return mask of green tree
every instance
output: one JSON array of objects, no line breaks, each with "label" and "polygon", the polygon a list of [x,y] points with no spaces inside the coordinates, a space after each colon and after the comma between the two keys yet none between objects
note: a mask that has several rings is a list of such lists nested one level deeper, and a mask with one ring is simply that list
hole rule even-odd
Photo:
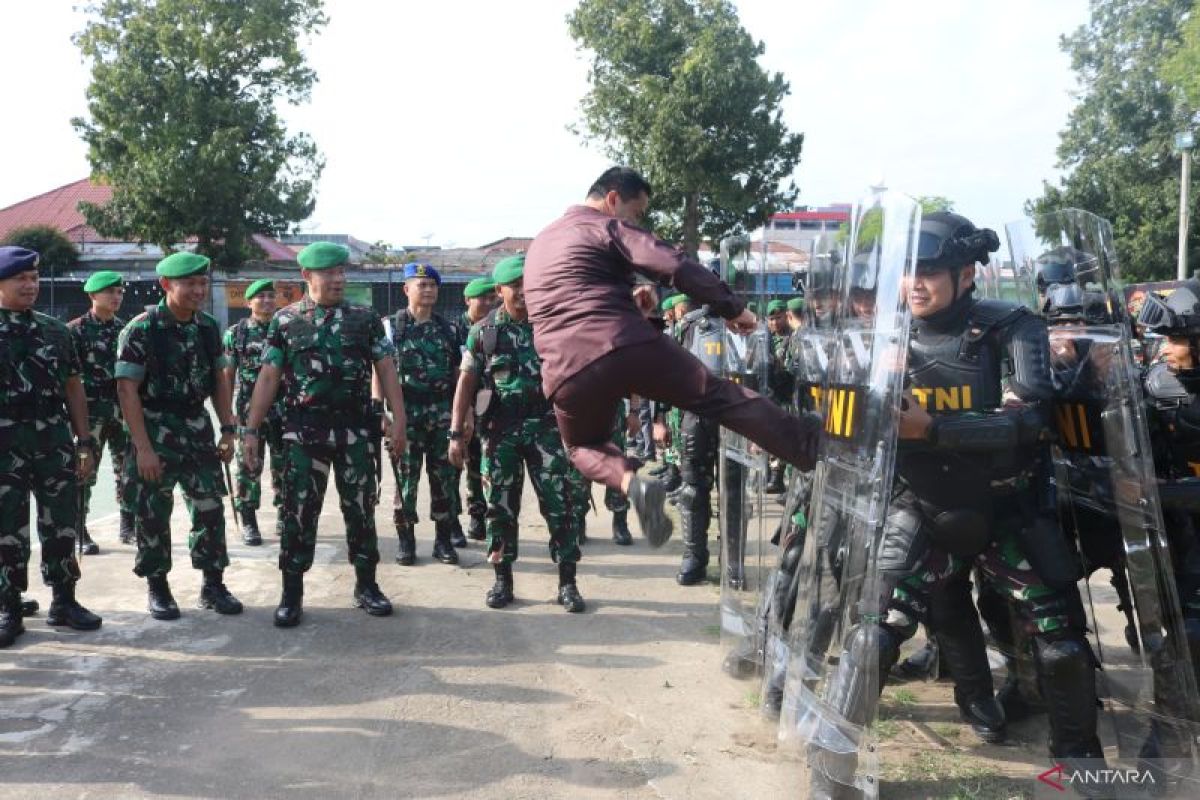
[{"label": "green tree", "polygon": [[53,226],[40,224],[14,228],[0,242],[4,245],[18,246],[37,251],[40,256],[40,268],[50,274],[75,267],[78,261],[79,253],[76,247],[61,230]]},{"label": "green tree", "polygon": [[780,106],[790,87],[780,74],[769,74],[757,63],[765,48],[742,28],[733,5],[725,0],[582,0],[567,20],[571,36],[591,55],[590,90],[582,102],[584,138],[601,143],[610,157],[642,171],[654,188],[652,224],[665,236],[681,241],[686,250],[695,255],[702,238],[714,241],[761,226],[775,210],[790,208],[798,192],[791,178],[800,158],[804,136],[787,132]]},{"label": "green tree", "polygon": [[[1093,0],[1089,22],[1061,40],[1062,49],[1069,55],[1079,84],[1078,102],[1060,136],[1058,167],[1066,173],[1058,185],[1044,184],[1044,195],[1028,203],[1028,210],[1041,214],[1068,206],[1087,210],[1111,220],[1124,277],[1134,281],[1174,276],[1178,225],[1179,159],[1173,152],[1173,136],[1200,106],[1187,107],[1165,76],[1173,74],[1163,66],[1180,45],[1182,24],[1192,7],[1192,0]],[[1198,238],[1193,234],[1189,250],[1195,254]]]},{"label": "green tree", "polygon": [[298,42],[327,23],[319,0],[103,0],[88,7],[91,18],[75,41],[91,65],[92,80],[87,93],[89,118],[72,120],[85,142],[94,178],[113,186],[113,199],[105,205],[81,204],[88,222],[102,234],[155,244],[165,249],[194,235],[200,250],[228,269],[259,253],[250,238],[253,233],[281,234],[312,213],[315,183],[324,165],[312,140],[304,134],[289,135],[276,110],[281,103],[298,104],[307,100],[317,75],[308,67]]}]

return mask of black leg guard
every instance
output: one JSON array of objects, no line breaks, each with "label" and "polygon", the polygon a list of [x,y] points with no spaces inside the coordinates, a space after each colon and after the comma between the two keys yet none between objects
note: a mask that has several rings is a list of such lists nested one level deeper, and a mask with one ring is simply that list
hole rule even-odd
[{"label": "black leg guard", "polygon": [[394,517],[398,538],[398,547],[396,562],[404,567],[414,564],[416,559],[415,552],[415,540],[414,525],[408,524],[402,510],[394,510]]},{"label": "black leg guard", "polygon": [[679,508],[683,532],[684,553],[676,580],[681,585],[695,585],[704,581],[709,560],[708,541],[708,532],[711,516],[711,508],[708,493],[704,486],[684,485],[680,498]]},{"label": "black leg guard", "polygon": [[1034,640],[1035,657],[1038,667],[1042,693],[1047,705],[1051,730],[1050,750],[1053,757],[1068,759],[1103,759],[1103,753],[1097,733],[1098,703],[1095,675],[1096,662],[1090,646],[1077,633],[1071,638],[1062,638],[1048,641],[1040,636]]}]

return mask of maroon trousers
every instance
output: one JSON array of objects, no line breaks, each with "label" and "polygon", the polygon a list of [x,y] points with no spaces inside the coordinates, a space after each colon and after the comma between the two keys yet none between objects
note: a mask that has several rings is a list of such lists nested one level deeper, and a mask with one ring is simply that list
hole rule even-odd
[{"label": "maroon trousers", "polygon": [[624,473],[637,470],[641,462],[626,458],[621,449],[609,440],[618,403],[632,393],[707,417],[742,435],[771,454],[807,472],[815,462],[821,422],[817,415],[790,416],[768,399],[733,382],[713,376],[698,359],[666,335],[648,342],[619,348],[599,358],[560,385],[552,398],[560,433],[573,465],[587,478],[619,491]]}]

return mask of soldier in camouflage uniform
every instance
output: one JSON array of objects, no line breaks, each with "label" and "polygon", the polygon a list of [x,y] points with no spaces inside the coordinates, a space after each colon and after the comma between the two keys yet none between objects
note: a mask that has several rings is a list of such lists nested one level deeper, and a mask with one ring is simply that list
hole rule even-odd
[{"label": "soldier in camouflage uniform", "polygon": [[[135,513],[137,548],[134,573],[148,580],[148,610],[155,620],[177,620],[181,614],[169,587],[168,576],[172,566],[170,522],[175,484],[179,484],[187,501],[192,524],[189,541],[192,566],[204,573],[198,606],[224,614],[241,614],[242,605],[225,586],[222,575],[229,562],[226,547],[221,462],[232,460],[235,429],[226,359],[221,349],[219,325],[214,318],[200,310],[209,298],[209,258],[181,251],[162,259],[155,268],[166,297],[154,308],[135,317],[120,334],[115,374],[122,415],[129,431],[134,458],[126,458],[124,505]],[[205,401],[210,400],[221,426],[221,442],[217,445]]]},{"label": "soldier in camouflage uniform", "polygon": [[[483,491],[481,470],[482,460],[481,437],[472,437],[468,443],[465,464],[467,491],[467,512],[470,518],[467,533],[469,539],[483,542],[486,538],[486,527],[485,520],[487,505]],[[463,290],[466,309],[455,322],[459,338],[460,350],[465,352],[466,340],[472,326],[483,319],[491,310],[496,299],[495,288],[489,275],[470,281]],[[462,512],[460,491],[460,506],[454,514],[459,517]]]},{"label": "soldier in camouflage uniform", "polygon": [[[667,407],[664,412],[669,445],[664,449],[664,463],[666,470],[663,478],[664,488],[672,495],[672,504],[676,504],[678,491],[682,488],[679,445],[682,440],[682,430],[683,410],[678,408]],[[670,308],[673,318],[668,334],[678,342],[682,342],[683,327],[682,320],[691,310],[690,300],[686,295],[678,294],[667,299],[671,304]]]},{"label": "soldier in camouflage uniform", "polygon": [[285,386],[284,439],[286,448],[281,513],[279,564],[284,588],[273,622],[280,627],[296,626],[302,618],[303,575],[313,564],[318,520],[331,472],[338,488],[350,562],[357,573],[353,602],[373,617],[392,614],[392,606],[375,581],[379,555],[374,517],[380,471],[382,407],[371,399],[372,368],[394,415],[388,447],[394,458],[404,454],[406,427],[404,402],[395,369],[394,349],[377,314],[369,307],[353,305],[344,301],[345,269],[351,251],[345,246],[319,241],[303,249],[297,257],[308,296],[277,313],[272,322],[246,425],[240,431],[250,467],[255,465],[257,429],[263,423],[282,380]]},{"label": "soldier in camouflage uniform", "polygon": [[[38,501],[38,533],[42,548],[42,579],[52,587],[53,599],[47,618],[47,623],[91,631],[101,626],[101,619],[77,603],[73,591],[81,572],[73,554],[80,517],[78,481],[89,478],[98,458],[95,442],[88,433],[86,400],[78,362],[67,328],[59,321],[32,310],[38,294],[38,254],[23,247],[0,247],[0,648],[10,646],[24,630],[23,619],[27,609],[20,596],[28,587],[27,565],[31,554],[29,525],[31,492]],[[79,439],[72,445],[71,427]]]},{"label": "soldier in camouflage uniform", "polygon": [[445,564],[458,564],[457,546],[467,546],[457,515],[461,502],[458,491],[458,471],[448,461],[448,435],[456,372],[462,356],[456,329],[443,317],[434,311],[440,285],[440,275],[431,265],[416,262],[406,265],[404,290],[409,304],[396,313],[392,321],[392,334],[407,421],[407,453],[392,462],[396,481],[393,513],[399,540],[397,562],[406,566],[415,563],[415,526],[419,520],[417,499],[423,461],[430,481],[430,514],[435,526],[433,558]]},{"label": "soldier in camouflage uniform", "polygon": [[[276,308],[275,291],[272,280],[262,279],[250,284],[244,295],[252,314],[227,329],[223,338],[224,353],[229,361],[228,378],[234,387],[234,412],[240,426],[246,424],[250,401],[261,364],[261,358],[270,324]],[[233,501],[235,514],[240,514],[243,540],[246,545],[257,546],[263,544],[256,514],[261,502],[261,486],[262,464],[266,447],[270,446],[270,467],[274,504],[277,510],[281,501],[283,458],[282,400],[272,404],[258,437],[257,469],[251,470],[247,465],[244,448],[239,448],[237,463],[237,494]]]},{"label": "soldier in camouflage uniform", "polygon": [[[126,322],[116,316],[123,299],[124,289],[120,272],[100,271],[91,275],[82,287],[91,299],[91,310],[68,323],[72,342],[82,369],[82,379],[88,403],[90,436],[96,441],[100,453],[108,445],[114,475],[118,508],[124,491],[124,461],[128,446],[128,438],[119,415],[114,374],[118,337]],[[97,476],[95,470],[82,489],[84,520],[80,533],[83,544],[82,552],[87,555],[97,554],[100,548],[91,538],[86,526],[92,492]],[[121,509],[119,539],[124,544],[132,544],[134,537],[133,512]]]},{"label": "soldier in camouflage uniform", "polygon": [[551,406],[541,391],[541,361],[534,348],[532,326],[528,319],[522,288],[524,256],[516,256],[499,261],[492,273],[502,305],[470,330],[456,391],[450,437],[450,461],[460,467],[464,461],[466,440],[472,434],[470,413],[473,405],[479,412],[479,424],[483,442],[484,485],[487,500],[488,561],[493,564],[497,580],[485,599],[490,608],[502,608],[513,600],[512,563],[518,558],[518,523],[522,488],[526,467],[550,533],[550,557],[558,564],[559,582],[558,602],[571,612],[582,612],[585,606],[576,586],[576,563],[580,557],[573,514],[568,462]]},{"label": "soldier in camouflage uniform", "polygon": [[[794,390],[794,378],[787,365],[788,349],[792,330],[788,321],[786,301],[775,299],[769,302],[767,308],[767,323],[770,336],[770,357],[768,369],[768,396],[785,410],[796,411],[792,403],[792,397]],[[785,491],[784,478],[784,464],[778,459],[773,457],[770,461],[769,481],[764,491],[769,494],[780,494]]]}]

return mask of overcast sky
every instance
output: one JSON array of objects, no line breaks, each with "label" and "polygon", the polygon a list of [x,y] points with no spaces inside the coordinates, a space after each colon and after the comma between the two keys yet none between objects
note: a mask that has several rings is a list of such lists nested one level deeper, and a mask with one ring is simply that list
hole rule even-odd
[{"label": "overcast sky", "polygon": [[[326,0],[330,24],[307,48],[320,80],[308,105],[287,111],[292,128],[312,133],[327,159],[314,214],[303,230],[349,233],[372,242],[473,246],[506,236],[532,236],[582,194],[608,162],[565,129],[578,118],[578,102],[586,91],[587,62],[569,37],[564,19],[574,5],[570,0],[412,2]],[[1087,0],[742,0],[737,3],[744,26],[766,44],[765,67],[783,73],[792,85],[784,120],[806,138],[797,177],[802,205],[854,200],[882,177],[890,187],[915,195],[946,195],[979,224],[1001,229],[1055,172],[1057,136],[1066,121],[1075,82],[1058,39],[1087,20]],[[89,75],[70,39],[85,21],[74,0],[0,1],[2,98],[0,208],[87,175],[85,150],[68,121],[86,111],[84,93]]]}]

